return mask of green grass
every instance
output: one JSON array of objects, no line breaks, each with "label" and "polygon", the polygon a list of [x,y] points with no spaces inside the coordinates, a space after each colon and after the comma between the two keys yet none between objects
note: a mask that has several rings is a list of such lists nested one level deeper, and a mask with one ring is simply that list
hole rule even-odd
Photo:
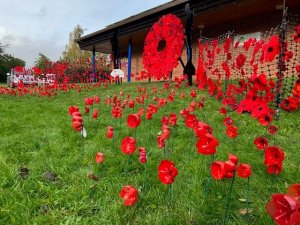
[{"label": "green grass", "polygon": [[0,87],[7,87],[7,84],[5,83],[1,83],[0,81]]},{"label": "green grass", "polygon": [[[185,127],[183,118],[178,114],[182,108],[187,107],[190,100],[189,93],[190,89],[185,87],[176,91],[175,103],[170,103],[153,118],[150,143],[148,143],[149,121],[143,120],[136,133],[138,146],[147,146],[148,156],[146,186],[143,190],[145,165],[139,164],[137,151],[133,156],[130,165],[126,166],[128,157],[121,153],[119,148],[122,137],[131,134],[125,119],[132,109],[124,109],[122,122],[111,120],[110,108],[106,106],[104,100],[107,95],[113,95],[121,90],[133,97],[138,96],[137,85],[147,88],[149,95],[144,107],[152,102],[151,88],[155,84],[158,88],[158,97],[167,96],[167,92],[161,95],[162,83],[150,84],[133,84],[112,85],[107,89],[101,88],[91,91],[60,93],[55,97],[38,97],[26,96],[20,97],[0,96],[0,224],[163,224],[201,224],[222,224],[226,207],[227,191],[231,180],[218,181],[212,180],[209,193],[205,199],[204,189],[208,181],[210,157],[198,154],[194,145],[196,141],[191,131]],[[228,219],[228,224],[274,224],[270,217],[266,214],[265,206],[270,198],[271,193],[285,192],[287,186],[300,181],[299,163],[300,153],[299,112],[291,113],[282,112],[279,120],[272,123],[279,127],[278,135],[274,136],[268,135],[266,129],[246,114],[240,115],[234,112],[229,112],[239,130],[239,136],[234,140],[226,138],[224,125],[222,124],[223,116],[219,114],[220,102],[207,96],[205,92],[198,91],[198,99],[202,96],[206,96],[204,109],[196,111],[197,117],[214,128],[213,134],[220,142],[215,159],[226,161],[229,152],[237,154],[241,163],[250,163],[254,170],[251,179],[251,208],[253,212],[248,223],[245,216],[239,215],[239,210],[245,208],[245,203],[238,200],[246,197],[246,180],[237,177],[233,190]],[[159,182],[157,175],[157,166],[164,157],[163,151],[157,148],[156,136],[161,126],[160,120],[163,114],[173,112],[178,115],[178,126],[172,129],[171,139],[167,142],[167,146],[173,146],[172,151],[166,158],[174,161],[180,172],[172,186],[173,195],[167,204],[167,187]],[[84,97],[99,95],[101,99],[99,118],[95,121],[84,119],[89,136],[85,139],[72,130],[67,108],[71,105],[78,105],[83,113]],[[285,151],[284,169],[281,175],[275,178],[266,173],[266,169],[263,163],[263,154],[255,149],[253,142],[254,138],[261,135],[267,137],[271,145],[278,145]],[[128,184],[133,185],[139,189],[139,201],[132,207],[123,206],[119,194],[122,187]],[[114,148],[111,141],[105,138],[107,125],[114,125],[116,137]],[[99,150],[105,154],[105,164],[100,166],[95,164],[94,157]],[[57,181],[49,181],[43,175],[47,170],[59,175]],[[20,177],[19,170],[22,166],[29,169],[29,175],[26,180]],[[88,171],[100,175],[100,181],[95,181],[87,178]],[[179,99],[179,92],[186,92],[186,99]]]}]

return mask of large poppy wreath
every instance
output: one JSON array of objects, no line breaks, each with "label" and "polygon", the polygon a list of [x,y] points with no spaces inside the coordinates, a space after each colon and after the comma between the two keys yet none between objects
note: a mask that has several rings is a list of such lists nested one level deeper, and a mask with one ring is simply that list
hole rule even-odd
[{"label": "large poppy wreath", "polygon": [[164,79],[168,78],[170,73],[178,64],[178,59],[181,55],[183,50],[184,42],[184,28],[182,23],[179,18],[172,14],[168,14],[160,18],[158,22],[154,23],[146,37],[144,45],[143,58],[143,63],[144,67],[148,72],[149,77],[153,77],[159,79]]}]

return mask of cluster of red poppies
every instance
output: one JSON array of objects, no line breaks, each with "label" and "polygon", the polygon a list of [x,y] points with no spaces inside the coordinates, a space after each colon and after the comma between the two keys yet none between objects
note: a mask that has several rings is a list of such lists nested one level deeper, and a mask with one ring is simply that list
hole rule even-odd
[{"label": "cluster of red poppies", "polygon": [[[250,78],[250,85],[252,84],[244,99],[240,102],[236,110],[238,113],[249,112],[253,118],[257,119],[262,126],[268,126],[272,121],[273,116],[275,112],[267,105],[274,100],[275,96],[272,91],[276,85],[273,80],[267,81],[265,73],[259,75],[252,75]],[[264,94],[263,96],[263,92],[265,92]]]},{"label": "cluster of red poppies", "polygon": [[282,169],[282,163],[285,157],[285,155],[281,148],[277,146],[269,146],[268,139],[260,136],[254,139],[254,143],[257,149],[260,150],[264,151],[264,165],[267,166],[267,172],[270,174],[275,174],[277,175],[281,173]]},{"label": "cluster of red poppies", "polygon": [[[259,65],[261,72],[268,64],[268,71],[270,76],[272,76],[270,68],[270,64],[274,62],[275,58],[279,56],[280,48],[280,41],[278,35],[272,35],[268,41],[251,38],[245,41],[243,45],[243,49],[245,53],[239,53],[233,61],[232,56],[234,52],[231,52],[232,40],[230,37],[225,40],[223,47],[225,57],[217,57],[226,59],[221,63],[216,62],[217,56],[222,52],[220,46],[215,39],[210,43],[201,43],[199,40],[199,52],[200,56],[198,62],[198,66],[196,74],[196,81],[198,88],[203,90],[206,88],[211,96],[215,95],[216,99],[222,99],[223,105],[228,106],[240,113],[245,112],[249,112],[253,118],[258,119],[260,123],[264,126],[268,125],[272,120],[274,112],[268,105],[275,99],[275,94],[280,91],[283,84],[281,78],[286,70],[287,66],[285,62],[289,62],[292,58],[297,57],[294,53],[288,50],[286,41],[283,46],[284,52],[284,61],[281,69],[282,74],[277,74],[277,86],[271,77],[268,80],[264,72],[258,73]],[[290,111],[296,111],[299,105],[299,97],[292,96],[288,97],[280,104],[281,108]],[[229,84],[224,94],[222,91],[222,69],[225,73],[226,80],[233,78],[239,78],[239,85]],[[300,24],[295,29],[294,40],[296,44],[299,43],[299,30]],[[245,93],[245,97],[238,103],[237,96]],[[297,65],[291,69],[299,73],[300,69],[300,65]],[[247,61],[246,53],[251,55],[251,60]],[[236,42],[234,46],[235,49],[239,47],[239,42]],[[217,83],[212,79],[211,75],[217,78]],[[251,46],[252,52],[248,52]],[[249,69],[253,71],[249,75]],[[235,77],[231,76],[235,73]],[[240,47],[239,51],[243,50]]]},{"label": "cluster of red poppies", "polygon": [[157,143],[159,148],[164,148],[165,146],[165,141],[170,138],[171,130],[172,129],[168,126],[176,126],[177,124],[177,115],[174,113],[172,113],[168,116],[170,117],[164,116],[163,116],[161,121],[162,123],[162,125],[160,135],[157,136]]},{"label": "cluster of red poppies", "polygon": [[146,118],[147,120],[151,120],[153,115],[158,112],[158,108],[157,106],[153,104],[149,104],[147,110],[146,114]]},{"label": "cluster of red poppies", "polygon": [[96,63],[94,64],[95,68],[95,73],[91,75],[92,62],[90,58],[86,59],[82,58],[75,61],[63,61],[61,60],[56,62],[52,62],[47,60],[44,65],[43,69],[37,67],[33,67],[27,70],[29,74],[33,74],[37,76],[43,75],[41,73],[48,74],[55,74],[58,81],[61,81],[67,79],[71,82],[78,83],[88,83],[92,80],[93,81],[106,82],[112,77],[108,75],[110,65],[105,61],[107,61],[106,57],[97,56],[95,59]]},{"label": "cluster of red poppies", "polygon": [[[17,66],[13,69],[16,75],[14,76],[18,76],[21,74],[31,74],[35,76],[35,77],[30,78],[30,82],[34,85],[25,86],[22,81],[21,81],[13,87],[17,87],[17,90],[13,90],[9,88],[0,87],[0,94],[11,95],[16,95],[21,96],[26,95],[51,96],[56,95],[59,90],[67,91],[71,89],[77,89],[79,93],[83,87],[89,91],[95,87],[99,87],[103,83],[106,87],[111,81],[112,77],[107,73],[109,67],[106,63],[106,59],[97,57],[97,62],[95,67],[96,73],[91,75],[90,69],[92,65],[91,59],[80,59],[75,62],[66,62],[61,61],[57,62],[46,61],[43,69],[34,66],[34,67],[27,69],[21,66]],[[40,87],[36,87],[38,81],[37,77],[41,76],[44,74],[55,74],[55,79],[54,84],[47,85]],[[98,82],[90,84],[91,79]],[[76,83],[85,83],[85,85],[74,84]]]},{"label": "cluster of red poppies", "polygon": [[114,137],[114,128],[112,126],[108,126],[107,128],[106,137],[108,139],[110,139]]},{"label": "cluster of red poppies", "polygon": [[[191,101],[187,108],[181,110],[181,114],[184,119],[186,127],[192,130],[197,138],[196,147],[199,153],[206,155],[212,155],[216,153],[219,143],[213,134],[213,129],[206,123],[197,119],[196,115],[193,114],[197,106],[199,109],[204,107],[204,98],[199,96],[199,94],[196,90],[192,90],[189,94]],[[170,88],[169,83],[160,91],[173,98],[159,98],[155,96],[158,92],[156,88],[152,88],[153,97],[152,99],[153,103],[148,104],[147,111],[140,107],[137,112],[129,113],[127,119],[127,126],[132,129],[131,132],[142,124],[141,117],[144,116],[149,120],[169,102],[173,101],[177,98],[186,98],[185,93],[181,93],[176,95],[174,90]],[[232,178],[236,175],[243,178],[248,178],[252,173],[251,166],[247,164],[238,164],[238,157],[229,153],[229,159],[225,162],[219,160],[212,163],[211,168],[211,176],[217,179]],[[268,147],[268,139],[261,138],[255,141],[256,145],[261,149],[265,149],[265,159],[264,163],[267,167],[267,172],[272,173],[279,174],[282,168],[282,162],[284,155],[280,148],[275,146]],[[123,91],[113,97],[109,97],[104,101],[113,107],[117,107],[121,110],[126,108],[135,110],[137,104],[141,105],[144,102],[139,99],[146,99],[149,97],[147,92],[144,88],[138,87],[138,93],[141,95],[134,99],[129,95],[124,98]],[[121,139],[120,149],[123,154],[130,156],[134,155],[138,148],[138,159],[141,164],[147,164],[147,152],[146,147],[138,146],[136,135],[129,135]],[[166,159],[161,161],[158,167],[158,179],[164,184],[169,185],[174,182],[178,173],[175,163]],[[173,113],[166,115],[165,112],[161,119],[162,126],[161,133],[158,137],[158,146],[163,148],[167,140],[171,137],[171,127],[177,125],[177,115]],[[126,185],[121,190],[120,195],[124,200],[124,206],[130,206],[134,204],[138,201],[138,191],[133,185]],[[237,129],[232,118],[228,116],[226,108],[222,107],[219,111],[224,117],[222,121],[226,129],[226,133],[229,137],[233,138],[237,136]],[[91,108],[100,103],[100,97],[94,96],[84,99],[86,107]],[[95,157],[96,163],[100,164],[104,162],[104,153],[98,152]],[[109,140],[114,137],[114,128],[108,125],[106,135]],[[73,114],[77,117],[79,111],[78,107],[73,106],[69,108],[69,113]],[[277,128],[273,126],[268,126],[272,133],[277,132]],[[75,117],[76,125],[79,121]],[[78,126],[82,125],[82,121]]]},{"label": "cluster of red poppies", "polygon": [[295,32],[293,36],[294,37],[294,41],[296,42],[300,42],[300,25],[297,25],[295,28]]},{"label": "cluster of red poppies", "polygon": [[296,82],[294,86],[292,91],[292,95],[286,98],[280,103],[280,107],[285,110],[289,112],[293,112],[297,110],[300,105],[300,67],[299,65],[299,69],[298,76],[299,78]]},{"label": "cluster of red poppies", "polygon": [[187,112],[182,112],[182,114],[185,118],[185,124],[187,128],[192,129],[195,135],[198,139],[196,145],[198,152],[205,155],[211,155],[216,153],[216,149],[219,144],[218,140],[213,136],[213,130],[209,125],[202,121],[199,121],[195,115],[194,114],[190,114],[188,110],[185,111]]},{"label": "cluster of red poppies", "polygon": [[[102,83],[96,82],[98,83],[81,84],[71,83],[70,84],[68,79],[64,79],[61,84],[57,81],[54,81],[54,83],[49,85],[38,86],[35,84],[29,85],[25,85],[21,80],[14,88],[4,87],[0,87],[0,95],[21,96],[29,95],[34,96],[47,97],[56,96],[61,92],[67,92],[72,90],[76,90],[79,94],[82,90],[89,91],[93,90],[100,87]],[[104,83],[104,88],[107,88],[108,84],[109,83]]]},{"label": "cluster of red poppies", "polygon": [[285,157],[285,155],[281,148],[277,146],[268,146],[270,147],[266,147],[264,151],[264,165],[267,166],[267,172],[270,174],[274,174],[278,175],[282,170],[282,163]]},{"label": "cluster of red poppies", "polygon": [[281,193],[277,194],[272,194],[271,201],[267,203],[266,208],[268,213],[278,225],[296,225],[300,224],[300,184],[292,184],[294,185],[290,185],[288,189],[286,194]]},{"label": "cluster of red poppies", "polygon": [[69,115],[73,116],[72,117],[72,126],[74,130],[78,131],[82,131],[83,127],[83,121],[81,113],[79,112],[79,108],[76,106],[70,106],[69,109]]},{"label": "cluster of red poppies", "polygon": [[226,135],[230,138],[234,138],[238,136],[238,128],[232,124],[234,124],[234,123],[233,119],[230,117],[226,117],[223,119],[223,123],[226,128]]},{"label": "cluster of red poppies", "polygon": [[126,107],[126,102],[127,104],[126,100],[121,106],[121,100],[116,96],[112,97],[114,98],[108,97],[106,100],[107,105],[112,104],[111,113],[112,117],[115,118],[121,118],[123,113],[122,114],[123,110],[122,109]]},{"label": "cluster of red poppies", "polygon": [[[95,96],[91,97],[88,97],[84,99],[85,107],[85,113],[88,114],[89,114],[90,110],[94,105],[94,104],[98,104],[99,105],[101,100],[99,96]],[[99,114],[99,110],[96,108],[95,107],[92,114],[92,118],[95,119],[97,119]]]},{"label": "cluster of red poppies", "polygon": [[250,165],[248,164],[239,164],[238,166],[238,159],[237,155],[229,154],[228,159],[226,162],[220,161],[214,161],[211,166],[211,174],[214,179],[219,180],[226,178],[232,178],[234,177],[236,172],[239,177],[243,178],[247,178],[252,174],[252,170]]},{"label": "cluster of red poppies", "polygon": [[[179,77],[175,77],[175,80],[174,78],[175,83],[174,88],[179,89],[179,88],[183,82],[187,80],[187,76],[185,75]],[[188,85],[187,83],[186,85]]]}]

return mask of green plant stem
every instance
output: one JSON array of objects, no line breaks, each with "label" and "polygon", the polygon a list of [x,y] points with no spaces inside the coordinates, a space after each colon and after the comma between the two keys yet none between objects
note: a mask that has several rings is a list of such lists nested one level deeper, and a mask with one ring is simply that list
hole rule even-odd
[{"label": "green plant stem", "polygon": [[212,154],[211,156],[209,170],[208,180],[205,186],[205,200],[209,192],[211,182],[212,178],[211,173],[211,166],[214,160],[214,156],[216,155]]},{"label": "green plant stem", "polygon": [[134,133],[134,138],[136,141],[137,135],[137,130],[136,132],[137,128],[138,127],[134,128],[133,135]]},{"label": "green plant stem", "polygon": [[229,209],[230,205],[231,197],[234,183],[235,177],[235,173],[231,181],[231,182],[227,196],[227,200],[225,212],[224,219],[224,223],[222,224],[226,225],[227,224],[228,214]]},{"label": "green plant stem", "polygon": [[248,224],[250,219],[249,213],[250,199],[250,190],[251,192],[250,187],[250,177],[248,177],[247,182],[247,186],[246,188],[247,190],[246,193],[247,191],[246,196],[246,207],[247,219]]},{"label": "green plant stem", "polygon": [[270,195],[273,191],[273,188],[276,176],[275,174],[272,174],[271,177],[270,191]]},{"label": "green plant stem", "polygon": [[173,188],[171,183],[169,186],[168,184],[167,190],[168,188],[166,195],[166,199],[165,199],[168,206],[172,205],[171,204],[173,193]]},{"label": "green plant stem", "polygon": [[143,190],[145,191],[147,187],[147,163],[145,163],[144,166],[144,179]]},{"label": "green plant stem", "polygon": [[112,139],[112,150],[114,150],[114,148],[115,142],[114,144],[115,140],[115,134],[114,132]]},{"label": "green plant stem", "polygon": [[[149,122],[148,137],[148,146],[146,147],[150,148],[151,136],[152,121],[152,119],[150,119]],[[151,151],[150,149],[148,152],[148,156]]]},{"label": "green plant stem", "polygon": [[127,160],[127,162],[125,168],[125,173],[127,174],[129,166],[131,162],[131,156],[130,154]]}]

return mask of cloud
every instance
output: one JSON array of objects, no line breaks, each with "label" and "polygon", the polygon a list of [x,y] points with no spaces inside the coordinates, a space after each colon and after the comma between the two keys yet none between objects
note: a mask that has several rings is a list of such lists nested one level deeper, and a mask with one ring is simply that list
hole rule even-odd
[{"label": "cloud", "polygon": [[131,0],[127,1],[121,0],[89,0],[85,1],[79,0],[53,0],[49,1],[37,0],[29,0],[25,1],[19,0],[13,0],[5,1],[1,1],[0,26],[0,42],[3,44],[9,44],[9,48],[6,49],[6,52],[26,61],[26,66],[31,67],[36,59],[40,51],[52,60],[58,60],[64,50],[66,44],[68,44],[69,34],[77,24],[81,25],[86,30],[85,34],[91,33],[103,28],[108,25],[123,19],[166,2],[168,0],[155,0],[151,1]]},{"label": "cloud", "polygon": [[59,42],[52,39],[37,39],[29,37],[23,36],[18,36],[10,34],[2,37],[1,41],[9,46],[4,50],[8,53],[11,54],[15,57],[19,58],[26,61],[26,66],[29,67],[33,66],[35,61],[37,58],[39,53],[43,53],[52,60],[54,61],[58,60],[62,53],[64,49],[64,44]]}]

